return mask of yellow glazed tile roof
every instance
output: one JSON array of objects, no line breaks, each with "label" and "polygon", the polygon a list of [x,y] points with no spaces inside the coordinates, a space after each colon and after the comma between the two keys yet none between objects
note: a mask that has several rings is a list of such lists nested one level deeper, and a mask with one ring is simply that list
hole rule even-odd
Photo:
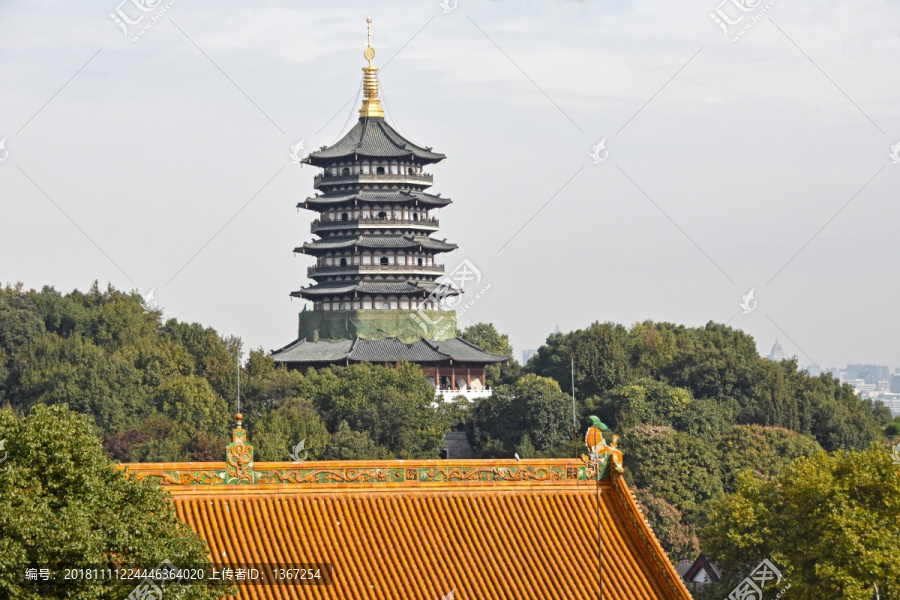
[{"label": "yellow glazed tile roof", "polygon": [[[179,517],[208,541],[214,562],[245,563],[332,563],[331,586],[240,586],[241,599],[442,599],[453,589],[457,600],[519,599],[593,599],[599,597],[597,527],[598,523],[597,484],[584,462],[572,459],[548,460],[402,461],[255,463],[255,483],[234,486],[223,483],[225,463],[149,464],[122,465],[137,478],[157,478],[170,492]],[[603,598],[610,600],[671,599],[689,600],[690,596],[639,511],[622,476],[605,470],[600,485],[599,518],[602,531]]]}]

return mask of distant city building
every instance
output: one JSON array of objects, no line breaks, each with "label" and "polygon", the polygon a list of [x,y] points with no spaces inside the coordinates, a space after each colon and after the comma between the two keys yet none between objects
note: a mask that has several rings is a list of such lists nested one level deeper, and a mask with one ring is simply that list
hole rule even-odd
[{"label": "distant city building", "polygon": [[527,364],[530,359],[537,354],[537,350],[535,349],[529,349],[523,351],[523,365]]},{"label": "distant city building", "polygon": [[900,375],[893,375],[890,380],[890,391],[893,393],[900,393]]},{"label": "distant city building", "polygon": [[867,364],[851,364],[846,367],[845,379],[849,380],[862,379],[868,384],[877,384],[879,380],[886,380],[890,379],[890,368],[887,366]]},{"label": "distant city building", "polygon": [[782,346],[781,347],[780,341],[776,338],[775,344],[773,345],[772,349],[766,358],[773,361],[779,361],[787,359],[788,357],[785,353]]},{"label": "distant city building", "polygon": [[890,393],[880,394],[876,399],[877,402],[881,402],[885,406],[890,409],[893,418],[900,417],[900,394]]}]

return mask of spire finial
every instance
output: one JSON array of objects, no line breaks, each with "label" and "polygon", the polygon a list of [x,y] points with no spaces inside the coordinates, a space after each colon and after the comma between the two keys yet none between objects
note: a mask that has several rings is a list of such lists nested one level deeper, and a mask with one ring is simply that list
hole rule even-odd
[{"label": "spire finial", "polygon": [[367,48],[364,55],[368,62],[371,68],[371,62],[374,57],[374,50],[371,45],[371,25],[372,21],[371,17],[366,19],[367,27]]},{"label": "spire finial", "polygon": [[363,88],[364,94],[364,98],[360,112],[361,117],[385,117],[378,98],[378,87],[377,74],[378,68],[372,66],[372,61],[375,56],[375,51],[371,44],[371,18],[367,18],[367,45],[364,52],[364,58],[368,61],[368,66],[363,68],[364,76]]}]

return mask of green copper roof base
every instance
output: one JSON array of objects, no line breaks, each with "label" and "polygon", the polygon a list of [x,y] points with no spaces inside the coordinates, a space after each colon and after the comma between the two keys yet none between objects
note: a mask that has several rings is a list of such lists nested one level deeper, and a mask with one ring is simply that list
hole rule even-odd
[{"label": "green copper roof base", "polygon": [[348,311],[305,311],[300,313],[299,326],[299,338],[310,342],[355,339],[377,340],[395,338],[407,344],[426,338],[438,341],[452,339],[458,336],[455,311],[421,310],[352,310]]}]

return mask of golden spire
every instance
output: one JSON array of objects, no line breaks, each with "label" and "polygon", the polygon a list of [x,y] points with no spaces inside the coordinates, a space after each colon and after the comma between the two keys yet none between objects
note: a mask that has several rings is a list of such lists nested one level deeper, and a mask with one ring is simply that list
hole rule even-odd
[{"label": "golden spire", "polygon": [[361,117],[384,117],[384,113],[378,99],[378,87],[377,74],[378,68],[372,66],[372,61],[375,57],[375,53],[374,49],[371,45],[371,24],[372,20],[368,17],[367,21],[367,46],[364,52],[364,57],[368,62],[368,66],[363,68],[364,76],[363,88],[364,98],[360,112]]}]

